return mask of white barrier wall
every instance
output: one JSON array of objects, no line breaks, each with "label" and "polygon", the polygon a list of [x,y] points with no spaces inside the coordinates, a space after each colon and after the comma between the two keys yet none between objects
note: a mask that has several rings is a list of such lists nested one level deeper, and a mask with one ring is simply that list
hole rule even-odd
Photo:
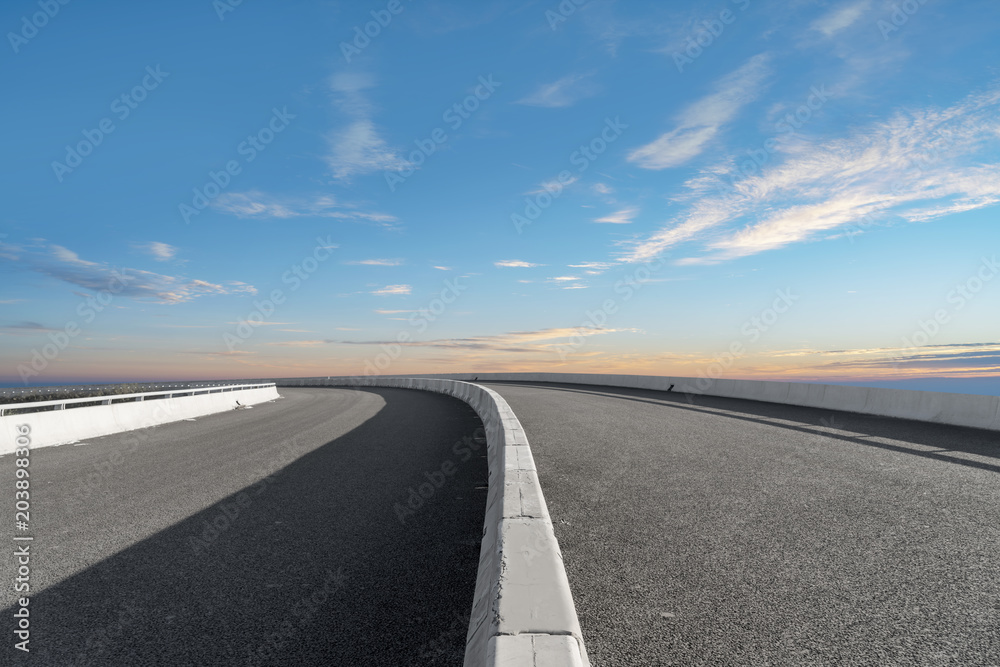
[{"label": "white barrier wall", "polygon": [[538,480],[528,441],[520,424],[504,399],[494,391],[471,383],[443,379],[368,377],[364,378],[325,378],[277,380],[279,386],[362,386],[410,388],[448,394],[468,403],[483,421],[487,436],[489,478],[486,514],[474,600],[467,638],[465,667],[585,667],[589,664],[561,555]]},{"label": "white barrier wall", "polygon": [[[237,401],[242,405],[252,405],[280,398],[274,385],[263,387],[151,400],[135,401],[0,416],[0,455],[15,452],[18,425],[29,425],[32,448],[55,445],[197,417],[237,408]],[[105,396],[62,401],[67,404],[100,400],[120,400],[125,396]],[[2,406],[8,410],[29,407],[33,403],[21,403]],[[45,401],[34,405],[57,404],[61,401]],[[175,393],[186,393],[194,390],[177,389]],[[160,394],[165,392],[150,392],[150,394]]]},{"label": "white barrier wall", "polygon": [[466,374],[413,375],[408,377],[447,378],[468,381],[478,378],[478,382],[505,381],[538,382],[598,385],[617,387],[667,390],[673,384],[673,391],[688,394],[737,398],[907,419],[1000,431],[1000,397],[992,396],[819,384],[786,382],[633,375],[537,373],[481,373]]}]

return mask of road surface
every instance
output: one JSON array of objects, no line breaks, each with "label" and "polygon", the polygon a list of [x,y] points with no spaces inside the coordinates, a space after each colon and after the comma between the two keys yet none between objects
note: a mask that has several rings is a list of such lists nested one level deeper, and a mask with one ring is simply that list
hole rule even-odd
[{"label": "road surface", "polygon": [[1000,437],[985,431],[731,399],[700,397],[691,405],[682,394],[576,385],[487,383],[507,400],[523,425],[530,442],[580,618],[587,649],[595,667],[687,665],[1000,665]]},{"label": "road surface", "polygon": [[[486,495],[487,470],[478,417],[465,403],[445,395],[399,389],[280,388],[281,400],[235,411],[89,440],[86,444],[41,448],[31,454],[30,656],[13,648],[14,594],[8,583],[3,594],[5,644],[0,650],[0,664],[83,665],[461,665],[474,589]],[[14,457],[0,457],[8,498],[14,498]],[[13,543],[13,500],[0,539]],[[6,550],[5,574],[17,571],[11,548]]]}]

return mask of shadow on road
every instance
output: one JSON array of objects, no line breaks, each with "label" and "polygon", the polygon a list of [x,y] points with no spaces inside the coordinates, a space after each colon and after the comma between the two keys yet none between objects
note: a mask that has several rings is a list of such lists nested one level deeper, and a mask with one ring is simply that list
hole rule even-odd
[{"label": "shadow on road", "polygon": [[[488,478],[484,443],[474,450],[468,447],[482,422],[466,404],[443,395],[403,391],[368,389],[385,397],[386,407],[358,428],[296,459],[276,473],[30,598],[31,661],[49,665],[461,665],[478,564]],[[32,545],[34,568],[43,568],[47,545],[41,538]],[[418,489],[423,482],[426,498],[407,513],[408,488]],[[454,465],[453,475],[441,478],[435,474],[447,460]],[[10,620],[15,607],[2,612]]]}]

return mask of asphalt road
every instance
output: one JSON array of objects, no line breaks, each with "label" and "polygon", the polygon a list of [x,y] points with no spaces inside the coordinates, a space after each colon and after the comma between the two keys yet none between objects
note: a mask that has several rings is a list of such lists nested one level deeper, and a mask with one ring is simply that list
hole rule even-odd
[{"label": "asphalt road", "polygon": [[1000,665],[1000,440],[997,433],[747,401],[702,397],[689,404],[681,394],[587,386],[490,383],[512,406],[526,431],[561,548],[590,657],[595,667],[688,665]]},{"label": "asphalt road", "polygon": [[[444,395],[398,389],[281,388],[283,399],[241,410],[90,440],[86,444],[36,449],[31,455],[31,542],[30,655],[14,650],[13,586],[3,585],[1,664],[74,665],[461,665],[474,590],[486,496],[487,468],[480,420],[466,403]],[[0,479],[14,498],[14,457],[2,456]],[[12,499],[0,538],[11,546],[14,516]],[[408,508],[409,489],[422,485],[428,497]],[[16,568],[11,548],[4,547],[5,580]]]}]

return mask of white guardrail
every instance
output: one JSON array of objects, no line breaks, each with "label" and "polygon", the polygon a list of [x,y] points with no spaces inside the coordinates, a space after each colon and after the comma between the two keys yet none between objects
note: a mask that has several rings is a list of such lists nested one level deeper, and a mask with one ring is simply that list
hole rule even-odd
[{"label": "white guardrail", "polygon": [[799,382],[635,375],[530,372],[410,375],[417,378],[444,378],[475,382],[535,382],[577,384],[669,391],[685,395],[693,399],[698,396],[712,396],[742,399],[937,423],[982,429],[1000,431],[1000,397],[996,396]]},{"label": "white guardrail", "polygon": [[49,408],[56,410],[79,407],[94,407],[98,405],[110,405],[115,403],[136,402],[141,402],[147,399],[170,398],[216,393],[221,393],[247,389],[255,389],[276,386],[274,382],[256,384],[224,385],[212,387],[195,389],[180,388],[168,390],[136,393],[59,399],[44,401],[27,401],[16,403],[0,404],[0,417],[7,415],[11,410],[21,414],[44,411]]},{"label": "white guardrail", "polygon": [[562,558],[543,496],[527,438],[516,416],[500,394],[479,385],[454,380],[398,377],[364,377],[356,378],[319,378],[278,380],[279,386],[351,386],[394,387],[438,392],[453,396],[469,404],[482,420],[486,430],[489,474],[487,505],[474,600],[466,644],[465,667],[588,667],[589,663]]},{"label": "white guardrail", "polygon": [[18,425],[26,425],[30,428],[34,447],[55,445],[197,417],[264,402],[278,398],[275,382],[251,383],[194,388],[175,388],[158,391],[0,404],[0,455],[14,452]]}]

